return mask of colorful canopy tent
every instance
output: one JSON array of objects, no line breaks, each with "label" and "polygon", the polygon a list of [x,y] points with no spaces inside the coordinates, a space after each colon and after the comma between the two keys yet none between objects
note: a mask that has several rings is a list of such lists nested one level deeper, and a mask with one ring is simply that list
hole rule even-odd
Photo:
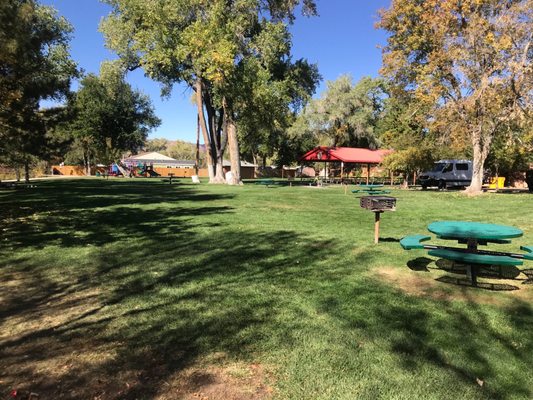
[{"label": "colorful canopy tent", "polygon": [[[374,150],[362,148],[336,147],[329,147],[319,146],[309,151],[300,158],[300,162],[322,162],[326,163],[331,162],[341,162],[341,168],[343,171],[345,163],[360,164],[367,164],[367,171],[369,171],[371,165],[375,165],[380,164],[383,160],[384,156],[392,152],[392,150]],[[369,173],[367,173],[367,182],[369,178]],[[340,175],[344,175],[342,171]]]}]

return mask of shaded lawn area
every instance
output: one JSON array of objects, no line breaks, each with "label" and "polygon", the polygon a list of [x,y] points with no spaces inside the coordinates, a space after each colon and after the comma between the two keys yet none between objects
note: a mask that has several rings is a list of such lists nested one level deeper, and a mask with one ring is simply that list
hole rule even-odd
[{"label": "shaded lawn area", "polygon": [[81,179],[41,182],[33,189],[0,191],[2,225],[0,248],[0,397],[14,388],[32,390],[44,398],[159,399],[408,399],[525,399],[533,397],[533,287],[522,273],[502,282],[521,288],[514,291],[483,290],[452,284],[450,271],[439,267],[424,251],[402,251],[397,241],[406,234],[425,233],[428,223],[444,218],[508,224],[521,228],[525,235],[500,249],[517,251],[519,245],[533,244],[533,196],[492,194],[470,199],[456,192],[393,191],[399,211],[382,216],[381,244],[373,246],[373,214],[359,208],[358,198],[339,187],[320,189],[248,185],[243,188],[181,184],[171,186],[158,180]]}]

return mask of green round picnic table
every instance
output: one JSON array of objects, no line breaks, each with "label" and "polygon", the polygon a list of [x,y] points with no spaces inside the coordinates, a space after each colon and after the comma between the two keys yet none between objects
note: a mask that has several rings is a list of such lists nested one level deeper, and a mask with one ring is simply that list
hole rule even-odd
[{"label": "green round picnic table", "polygon": [[496,240],[500,240],[514,238],[522,236],[524,234],[520,229],[510,226],[474,222],[456,221],[440,221],[432,223],[428,226],[428,230],[440,237],[454,239],[473,239]]},{"label": "green round picnic table", "polygon": [[371,189],[369,190],[381,188],[385,185],[381,184],[361,184],[357,186],[362,189]]}]

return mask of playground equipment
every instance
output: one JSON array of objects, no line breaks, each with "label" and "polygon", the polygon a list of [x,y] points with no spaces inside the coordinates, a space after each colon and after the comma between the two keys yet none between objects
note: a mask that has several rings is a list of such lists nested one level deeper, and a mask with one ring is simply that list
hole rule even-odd
[{"label": "playground equipment", "polygon": [[135,166],[131,166],[125,165],[120,162],[110,164],[109,171],[109,175],[116,176],[121,175],[125,177],[132,177],[136,176],[147,177],[157,177],[162,176],[154,170],[153,165],[140,164],[140,163]]},{"label": "playground equipment", "polygon": [[116,165],[118,169],[119,172],[125,177],[130,177],[132,176],[131,172],[127,171],[120,163],[117,163]]},{"label": "playground equipment", "polygon": [[116,176],[121,175],[124,177],[131,177],[132,175],[131,171],[125,166],[120,164],[121,163],[113,163],[109,168],[108,173],[109,175]]},{"label": "playground equipment", "polygon": [[143,165],[143,168],[140,173],[141,176],[155,177],[159,177],[160,175],[160,174],[154,171],[153,166],[151,166]]}]

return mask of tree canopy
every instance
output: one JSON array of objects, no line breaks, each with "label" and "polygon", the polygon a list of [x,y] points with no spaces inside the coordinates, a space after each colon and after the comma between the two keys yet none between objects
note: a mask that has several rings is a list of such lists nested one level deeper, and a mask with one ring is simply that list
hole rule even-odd
[{"label": "tree canopy", "polygon": [[43,114],[39,112],[39,104],[42,99],[63,99],[69,92],[71,79],[77,75],[76,63],[70,58],[68,46],[72,29],[66,20],[57,16],[53,8],[40,5],[35,0],[5,0],[0,5],[0,152],[4,162],[12,164],[28,164],[32,157],[41,155],[46,147],[46,122],[51,123],[53,119],[43,119]]},{"label": "tree canopy", "polygon": [[[327,82],[327,90],[317,99],[313,99],[298,117],[289,131],[289,136],[294,145],[297,141],[308,146],[312,143],[314,145],[363,147],[368,148],[375,148],[379,145],[378,123],[382,117],[386,97],[385,84],[384,80],[365,77],[353,85],[351,76],[344,75],[336,80]],[[309,147],[299,150],[301,155],[303,151],[310,150]]]},{"label": "tree canopy", "polygon": [[533,58],[531,21],[533,10],[530,0],[464,0],[459,2],[434,0],[393,0],[390,8],[381,12],[381,19],[377,26],[389,31],[388,45],[384,48],[382,73],[401,89],[411,93],[419,103],[429,107],[426,127],[434,132],[446,137],[463,136],[470,141],[473,158],[473,178],[469,191],[475,193],[481,190],[484,165],[495,137],[513,126],[525,125],[531,120],[533,73],[531,62]]},{"label": "tree canopy", "polygon": [[[168,94],[175,83],[184,82],[195,91],[201,129],[207,149],[207,161],[211,182],[221,182],[223,154],[228,141],[235,183],[239,180],[240,160],[237,123],[247,115],[246,105],[249,94],[242,91],[247,74],[253,74],[255,81],[272,84],[291,75],[275,74],[276,65],[290,63],[290,42],[287,24],[294,20],[296,7],[301,4],[303,13],[309,15],[317,14],[314,0],[215,0],[207,2],[202,0],[162,0],[155,3],[142,0],[106,0],[113,8],[112,14],[101,24],[108,46],[115,51],[128,68],[142,67],[148,76],[163,83],[163,92]],[[251,95],[257,99],[268,100],[269,96],[260,96],[265,84]]]},{"label": "tree canopy", "polygon": [[91,163],[98,161],[106,164],[117,160],[122,152],[137,152],[144,144],[150,130],[160,124],[160,120],[155,116],[150,100],[147,96],[132,88],[124,79],[123,71],[115,65],[103,63],[100,76],[90,74],[82,79],[79,90],[72,99],[69,105],[72,111],[73,117],[64,127],[74,138],[74,151],[81,155],[85,166],[89,172]]}]

